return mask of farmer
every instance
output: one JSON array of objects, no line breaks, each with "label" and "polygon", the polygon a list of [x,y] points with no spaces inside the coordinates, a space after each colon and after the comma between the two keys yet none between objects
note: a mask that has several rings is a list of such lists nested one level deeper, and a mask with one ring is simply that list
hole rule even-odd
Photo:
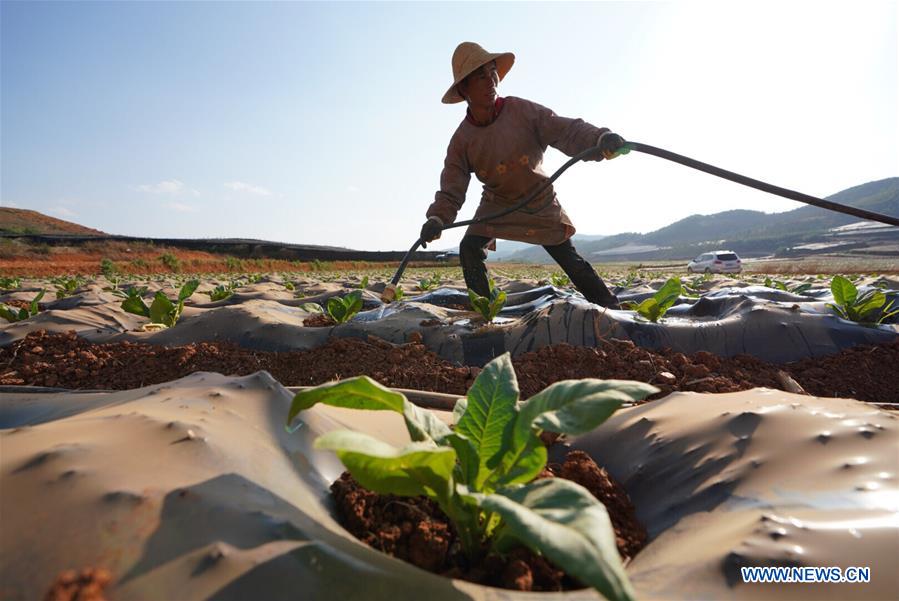
[{"label": "farmer", "polygon": [[[549,178],[541,168],[544,152],[549,145],[571,156],[600,144],[602,154],[590,160],[611,159],[625,141],[607,128],[598,128],[582,120],[560,117],[548,108],[522,98],[497,96],[496,87],[514,64],[513,53],[489,53],[476,43],[462,42],[452,56],[453,83],[442,98],[444,104],[467,102],[467,113],[450,140],[440,180],[440,188],[426,213],[427,219],[421,230],[423,245],[440,237],[442,228],[453,223],[464,201],[472,172],[483,185],[483,194],[474,218],[496,213],[516,204]],[[578,254],[570,239],[575,229],[550,185],[527,206],[495,220],[470,225],[460,244],[460,259],[467,287],[482,296],[490,296],[485,262],[488,248],[494,251],[496,238],[541,244],[589,302],[618,310],[618,301],[589,263]]]}]

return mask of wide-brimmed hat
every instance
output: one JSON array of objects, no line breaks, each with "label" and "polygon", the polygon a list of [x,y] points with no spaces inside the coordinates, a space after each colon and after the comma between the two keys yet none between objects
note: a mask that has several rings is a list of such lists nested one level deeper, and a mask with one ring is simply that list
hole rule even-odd
[{"label": "wide-brimmed hat", "polygon": [[515,58],[513,53],[489,53],[477,43],[471,42],[463,42],[457,46],[452,57],[452,68],[454,81],[442,98],[442,103],[449,104],[461,102],[465,99],[456,91],[456,86],[466,77],[485,64],[496,60],[497,73],[501,81],[513,65]]}]

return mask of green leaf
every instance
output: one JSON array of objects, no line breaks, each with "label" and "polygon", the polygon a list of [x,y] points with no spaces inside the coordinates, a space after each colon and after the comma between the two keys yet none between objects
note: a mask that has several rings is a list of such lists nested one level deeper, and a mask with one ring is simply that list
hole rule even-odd
[{"label": "green leaf", "polygon": [[303,310],[310,313],[324,313],[323,309],[320,304],[314,303],[304,303],[299,307]]},{"label": "green leaf", "polygon": [[463,435],[457,432],[453,432],[443,439],[448,444],[456,451],[458,462],[456,468],[455,479],[459,482],[467,486],[473,486],[477,478],[479,467],[479,459],[477,450],[472,442]]},{"label": "green leaf", "polygon": [[286,422],[289,431],[292,420],[301,412],[319,403],[331,406],[355,409],[393,411],[402,414],[411,438],[415,441],[423,441],[436,442],[451,434],[452,430],[432,412],[419,407],[408,401],[403,394],[395,392],[366,376],[359,376],[340,381],[328,383],[297,393],[293,398]]},{"label": "green leaf", "polygon": [[856,303],[855,309],[861,321],[865,319],[869,314],[878,310],[885,304],[886,300],[884,293],[878,290],[870,290],[861,296]]},{"label": "green leaf", "polygon": [[507,297],[507,293],[503,291],[499,291],[492,300],[489,305],[489,320],[493,320],[499,313],[504,305]]},{"label": "green leaf", "polygon": [[857,296],[857,289],[855,285],[843,276],[835,275],[831,282],[831,290],[836,304],[845,306],[854,304]]},{"label": "green leaf", "polygon": [[467,408],[468,403],[468,399],[466,397],[458,398],[454,406],[453,413],[453,423],[458,423],[464,414]]},{"label": "green leaf", "polygon": [[137,296],[130,296],[122,302],[121,307],[124,311],[134,314],[146,317],[150,317],[150,312],[148,308],[141,297]]},{"label": "green leaf", "polygon": [[812,288],[812,283],[803,283],[793,288],[792,293],[797,294],[802,294]]},{"label": "green leaf", "polygon": [[426,441],[431,440],[440,444],[449,444],[442,440],[453,433],[449,426],[444,422],[433,412],[417,406],[404,398],[403,414],[407,429],[413,441]]},{"label": "green leaf", "polygon": [[494,490],[501,487],[530,482],[545,468],[548,457],[548,452],[543,442],[535,432],[530,431],[523,447],[518,447],[513,451],[508,452],[504,455],[501,467],[493,473],[491,478],[485,486],[485,490]]},{"label": "green leaf", "polygon": [[650,297],[641,302],[636,308],[637,313],[641,316],[653,322],[657,322],[660,313],[658,301],[654,297]]},{"label": "green leaf", "polygon": [[495,494],[485,495],[481,501],[482,509],[495,512],[502,516],[504,523],[501,533],[502,538],[512,538],[544,556],[583,583],[593,587],[610,600],[629,600],[635,597],[619,557],[614,532],[605,507],[586,489],[568,480],[552,478],[536,481],[526,486],[513,489],[504,489]]},{"label": "green leaf", "polygon": [[328,383],[306,390],[298,392],[293,398],[286,421],[288,427],[298,413],[320,403],[331,406],[355,409],[378,410],[387,410],[403,413],[404,396],[385,387],[367,376],[359,376],[335,382]]},{"label": "green leaf", "polygon": [[424,495],[444,501],[448,499],[453,489],[453,471],[456,464],[456,451],[449,447],[436,447],[422,443],[412,443],[401,449],[395,447],[363,433],[343,430],[328,432],[315,440],[315,448],[334,451],[356,480],[364,487],[375,492],[405,496]]},{"label": "green leaf", "polygon": [[28,316],[34,316],[39,312],[39,308],[38,303],[44,297],[45,291],[43,288],[32,300],[29,305]]},{"label": "green leaf", "polygon": [[15,322],[20,321],[20,315],[9,308],[5,305],[0,304],[0,317],[2,317],[6,320],[11,323]]},{"label": "green leaf", "polygon": [[353,291],[344,298],[348,314],[347,319],[360,311],[363,306],[362,293],[361,291]]},{"label": "green leaf", "polygon": [[626,380],[581,379],[560,381],[549,386],[521,404],[513,435],[513,443],[516,448],[523,446],[532,430],[549,431],[572,436],[580,435],[592,430],[602,423],[626,402],[637,401],[659,392],[658,388],[641,382]]},{"label": "green leaf", "polygon": [[173,325],[171,316],[175,309],[174,305],[165,295],[162,291],[158,291],[155,296],[149,310],[149,316],[152,323],[161,323],[169,326]]},{"label": "green leaf", "polygon": [[826,303],[826,307],[830,308],[840,317],[844,319],[849,319],[848,315],[843,307],[830,303]]},{"label": "green leaf", "polygon": [[195,279],[187,282],[181,289],[178,295],[178,301],[183,301],[190,297],[196,290],[199,285],[199,280]]},{"label": "green leaf", "polygon": [[507,352],[487,364],[478,376],[468,393],[468,402],[466,410],[462,417],[456,424],[456,431],[464,435],[473,443],[479,458],[479,472],[475,486],[475,490],[487,479],[501,458],[507,427],[511,426],[517,415],[517,403],[519,396],[518,384],[512,364],[510,354]]},{"label": "green leaf", "polygon": [[[496,484],[500,486],[530,481],[525,475],[538,473],[544,466],[534,467],[535,459],[528,456],[536,450],[535,441],[539,443],[538,432],[548,431],[575,436],[591,431],[606,420],[625,402],[640,400],[659,391],[655,387],[638,381],[583,379],[556,382],[521,404],[512,432],[511,442]],[[542,459],[545,464],[545,452]]]},{"label": "green leaf", "polygon": [[327,312],[337,323],[342,323],[344,315],[347,313],[342,299],[337,297],[332,297],[328,299],[326,304]]}]

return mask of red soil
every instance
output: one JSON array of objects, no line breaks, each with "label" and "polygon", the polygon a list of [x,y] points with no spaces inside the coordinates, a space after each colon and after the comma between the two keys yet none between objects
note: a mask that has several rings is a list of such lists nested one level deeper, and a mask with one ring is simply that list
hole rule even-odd
[{"label": "red soil", "polygon": [[[308,351],[268,352],[241,348],[234,344],[204,342],[172,347],[129,342],[93,344],[73,334],[50,334],[41,330],[0,349],[0,384],[49,386],[71,389],[130,389],[183,377],[197,371],[213,371],[230,375],[244,375],[265,369],[286,386],[313,385],[358,375],[368,375],[387,386],[464,394],[480,370],[476,367],[456,366],[434,355],[413,334],[411,343],[395,345],[373,337],[367,339],[333,338],[321,347]],[[731,392],[760,386],[785,389],[777,373],[782,370],[794,378],[808,393],[820,396],[840,396],[875,402],[899,402],[899,380],[890,373],[899,363],[899,342],[849,349],[837,355],[778,366],[747,356],[721,358],[702,351],[690,356],[670,351],[659,353],[638,347],[629,342],[612,340],[597,348],[574,347],[562,343],[512,359],[524,399],[559,380],[579,378],[632,379],[651,383],[663,391],[652,399],[679,390],[703,392]]]}]

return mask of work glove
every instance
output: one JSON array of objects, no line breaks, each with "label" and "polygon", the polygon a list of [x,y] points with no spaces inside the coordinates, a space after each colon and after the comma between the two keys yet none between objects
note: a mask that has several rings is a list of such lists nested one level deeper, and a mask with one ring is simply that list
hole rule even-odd
[{"label": "work glove", "polygon": [[439,238],[440,238],[443,227],[441,222],[436,217],[430,217],[423,225],[421,229],[420,238],[422,241],[422,248],[427,248],[427,243]]},{"label": "work glove", "polygon": [[619,135],[610,131],[602,134],[599,141],[600,151],[604,159],[610,160],[622,154],[627,154],[630,150],[626,148],[624,139]]}]

